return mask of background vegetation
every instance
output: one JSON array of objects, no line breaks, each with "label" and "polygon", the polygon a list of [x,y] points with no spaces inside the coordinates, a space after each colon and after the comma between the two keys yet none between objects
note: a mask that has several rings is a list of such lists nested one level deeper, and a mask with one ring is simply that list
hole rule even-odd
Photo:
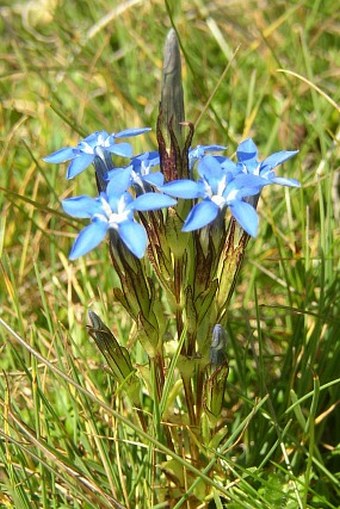
[{"label": "background vegetation", "polygon": [[[252,135],[263,156],[280,149],[300,149],[300,154],[280,171],[303,182],[300,190],[271,189],[263,194],[260,205],[261,230],[257,239],[250,242],[228,320],[230,372],[225,399],[225,415],[229,423],[224,448],[218,460],[224,465],[225,477],[213,479],[224,488],[211,487],[210,498],[201,506],[237,508],[337,508],[339,416],[339,271],[339,177],[336,173],[338,137],[336,14],[333,1],[172,0],[81,1],[39,0],[8,2],[0,4],[1,169],[0,174],[0,506],[20,508],[114,508],[114,500],[129,508],[168,507],[167,502],[156,504],[157,492],[151,466],[155,448],[128,420],[129,411],[104,368],[104,361],[86,331],[88,307],[95,309],[129,348],[139,365],[146,361],[139,346],[129,342],[130,321],[113,300],[111,289],[116,282],[105,246],[74,263],[66,260],[76,230],[61,212],[59,200],[80,190],[93,194],[93,184],[87,171],[75,181],[64,181],[64,168],[43,164],[41,157],[95,130],[118,131],[128,127],[155,126],[159,101],[163,41],[172,23],[176,26],[184,54],[183,76],[185,88],[187,118],[196,124],[195,144],[226,143],[230,155],[240,140]],[[154,133],[134,140],[135,151],[155,148]],[[187,507],[184,498],[176,507]]]}]

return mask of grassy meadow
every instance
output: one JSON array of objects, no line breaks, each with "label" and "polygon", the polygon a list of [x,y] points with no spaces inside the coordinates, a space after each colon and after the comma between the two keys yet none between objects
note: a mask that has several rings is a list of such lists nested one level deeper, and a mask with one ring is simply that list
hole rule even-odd
[{"label": "grassy meadow", "polygon": [[[328,0],[255,0],[119,0],[39,0],[4,1],[0,9],[0,507],[22,509],[174,508],[283,509],[336,509],[339,505],[340,370],[339,229],[340,210],[339,143],[339,61],[335,2]],[[227,155],[232,158],[239,141],[252,136],[263,158],[274,151],[299,149],[299,154],[279,169],[278,174],[298,179],[302,185],[298,190],[272,186],[263,191],[259,205],[260,233],[250,241],[226,322],[229,371],[223,405],[224,427],[219,430],[220,443],[210,443],[209,462],[195,469],[188,456],[167,450],[156,427],[142,430],[128,401],[112,378],[102,356],[86,330],[89,308],[94,309],[127,347],[141,374],[148,360],[139,343],[133,341],[131,319],[113,297],[112,289],[118,284],[105,244],[73,263],[67,257],[80,223],[63,214],[59,200],[77,194],[94,194],[94,181],[89,170],[73,180],[65,180],[66,165],[47,165],[41,158],[64,146],[77,144],[80,138],[102,128],[113,133],[127,128],[150,126],[154,131],[132,140],[135,152],[156,149],[155,128],[159,107],[164,39],[172,25],[176,28],[182,50],[186,119],[195,124],[194,144],[227,144]],[[167,490],[166,469],[180,469],[185,490],[172,499]],[[145,414],[155,411],[149,397],[145,397]]]}]

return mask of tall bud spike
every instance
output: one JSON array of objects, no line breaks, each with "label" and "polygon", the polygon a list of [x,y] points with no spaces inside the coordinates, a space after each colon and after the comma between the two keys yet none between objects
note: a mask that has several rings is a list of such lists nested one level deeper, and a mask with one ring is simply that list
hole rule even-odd
[{"label": "tall bud spike", "polygon": [[184,102],[183,89],[182,84],[181,59],[179,45],[175,30],[171,28],[166,39],[164,50],[163,75],[162,81],[161,100],[160,110],[162,115],[162,122],[166,132],[167,144],[170,145],[170,136],[168,132],[168,127],[170,124],[177,139],[181,146],[181,127],[180,123],[185,121]]}]

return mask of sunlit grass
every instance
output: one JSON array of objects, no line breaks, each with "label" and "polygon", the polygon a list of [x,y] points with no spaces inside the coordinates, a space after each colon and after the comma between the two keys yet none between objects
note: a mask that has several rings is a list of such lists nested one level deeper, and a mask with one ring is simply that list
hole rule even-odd
[{"label": "sunlit grass", "polygon": [[[99,128],[116,132],[127,127],[154,126],[158,115],[163,42],[170,25],[169,9],[184,51],[184,78],[187,119],[197,124],[195,142],[227,144],[231,153],[242,138],[252,135],[264,155],[279,149],[300,149],[299,156],[280,171],[303,182],[301,190],[265,190],[260,202],[261,230],[258,238],[250,243],[228,318],[228,352],[230,367],[224,409],[229,426],[218,450],[211,444],[210,463],[199,473],[184,456],[177,460],[189,489],[210,493],[210,507],[247,508],[337,508],[339,415],[337,411],[339,372],[339,276],[338,184],[335,176],[339,113],[335,106],[339,98],[336,80],[336,22],[333,2],[252,2],[196,1],[164,2],[67,2],[52,1],[1,6],[1,57],[0,287],[0,405],[0,505],[5,507],[80,508],[115,507],[116,502],[127,508],[172,507],[159,483],[171,455],[151,432],[146,433],[104,367],[105,363],[86,331],[88,308],[95,309],[133,355],[138,365],[145,363],[145,355],[130,335],[131,321],[113,299],[112,289],[117,283],[105,246],[74,263],[66,259],[78,226],[60,212],[59,199],[79,191],[94,194],[94,183],[85,172],[76,182],[64,180],[64,168],[43,164],[41,157]],[[156,147],[154,133],[133,141],[136,151]],[[176,507],[188,507],[189,491],[176,501]],[[151,412],[152,404],[145,396],[144,413]]]}]

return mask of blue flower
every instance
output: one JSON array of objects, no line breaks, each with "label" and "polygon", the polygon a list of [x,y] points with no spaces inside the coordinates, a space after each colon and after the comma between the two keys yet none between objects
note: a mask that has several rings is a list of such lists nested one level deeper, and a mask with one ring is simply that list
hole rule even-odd
[{"label": "blue flower", "polygon": [[[131,173],[131,184],[139,191],[145,192],[151,189],[151,186],[158,188],[164,184],[164,175],[159,171],[153,171],[153,167],[160,165],[160,157],[157,151],[146,152],[133,157],[129,166]],[[114,175],[118,168],[115,168],[108,172],[108,181]]]},{"label": "blue flower", "polygon": [[258,194],[263,186],[267,183],[260,176],[240,174],[234,175],[223,167],[216,157],[212,156],[205,156],[198,162],[198,171],[200,178],[197,182],[187,179],[170,182],[161,187],[162,191],[170,195],[179,198],[201,198],[201,201],[194,206],[187,217],[183,227],[183,231],[188,232],[201,228],[209,224],[216,219],[221,210],[228,206],[235,218],[246,232],[252,236],[256,236],[258,225],[258,217],[254,208],[242,199],[246,197]]},{"label": "blue flower", "polygon": [[174,205],[176,201],[168,196],[157,193],[146,193],[134,199],[132,195],[127,191],[131,182],[131,168],[118,169],[111,178],[107,186],[106,191],[101,193],[96,199],[88,196],[80,196],[63,200],[62,205],[65,212],[74,217],[91,219],[91,223],[80,232],[73,245],[69,258],[73,260],[84,255],[100,244],[109,229],[117,231],[119,237],[130,251],[138,258],[143,257],[148,242],[146,232],[143,226],[134,219],[134,211],[150,211]]},{"label": "blue flower", "polygon": [[111,154],[130,158],[132,155],[132,146],[128,143],[116,143],[116,139],[125,138],[136,136],[150,130],[150,128],[137,128],[135,129],[129,129],[116,133],[110,134],[103,130],[94,132],[79,142],[76,147],[65,147],[43,158],[45,162],[58,164],[64,162],[71,161],[67,170],[67,178],[71,179],[86,169],[90,164],[94,162],[96,157],[103,161],[108,172],[111,168]]},{"label": "blue flower", "polygon": [[257,160],[258,150],[253,140],[249,138],[240,143],[237,149],[238,167],[243,173],[248,174],[257,175],[266,180],[268,185],[271,184],[277,184],[292,187],[300,187],[300,183],[294,179],[282,177],[277,177],[274,171],[276,167],[293,157],[299,152],[298,150],[290,151],[280,151],[272,154],[262,161],[260,162]]},{"label": "blue flower", "polygon": [[192,231],[203,227],[212,222],[225,207],[229,207],[232,214],[244,230],[251,236],[256,236],[258,227],[258,217],[254,208],[242,199],[246,197],[258,194],[260,190],[264,185],[264,181],[261,177],[249,175],[238,175],[234,176],[229,172],[227,172],[215,158],[211,156],[206,156],[198,163],[198,171],[201,177],[198,183],[201,188],[200,196],[204,199],[194,206],[190,212],[184,224],[183,231]]},{"label": "blue flower", "polygon": [[205,156],[207,152],[218,152],[223,151],[227,148],[225,146],[217,145],[198,145],[198,146],[194,148],[190,148],[188,154],[189,165],[189,169],[192,169],[196,161],[200,160],[201,159]]}]

